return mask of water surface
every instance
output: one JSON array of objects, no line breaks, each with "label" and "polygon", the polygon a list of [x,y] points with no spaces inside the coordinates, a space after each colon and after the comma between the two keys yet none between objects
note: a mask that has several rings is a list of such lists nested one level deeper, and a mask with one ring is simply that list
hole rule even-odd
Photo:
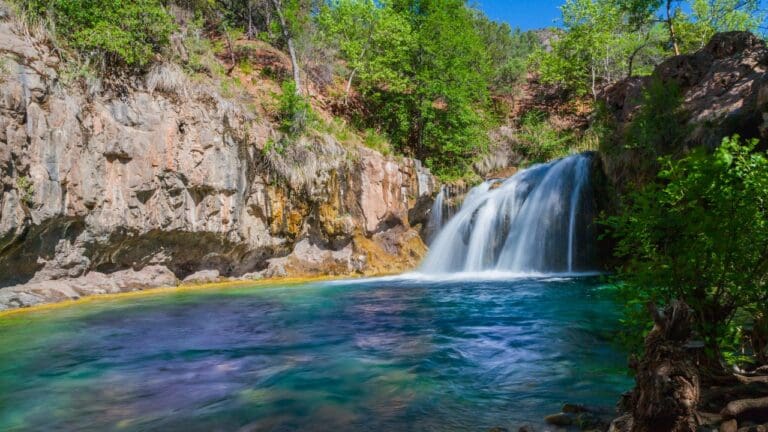
[{"label": "water surface", "polygon": [[286,287],[251,287],[169,293],[155,296],[109,300],[0,318],[0,431],[54,430],[274,431],[359,431],[363,430],[422,431],[485,430],[496,425],[512,429],[523,424],[540,425],[544,415],[556,412],[564,401],[611,407],[630,383],[625,374],[626,357],[609,343],[617,318],[604,290],[595,278],[533,278],[510,280],[443,280],[394,278],[352,282],[328,282]]}]

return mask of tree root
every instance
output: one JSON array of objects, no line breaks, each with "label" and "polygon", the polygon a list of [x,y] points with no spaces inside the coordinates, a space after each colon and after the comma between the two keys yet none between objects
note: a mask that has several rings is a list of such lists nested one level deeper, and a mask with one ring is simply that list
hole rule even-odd
[{"label": "tree root", "polygon": [[733,401],[727,404],[725,408],[721,412],[722,415],[727,418],[737,418],[746,414],[753,414],[756,412],[763,416],[768,416],[768,397],[762,397],[764,398],[752,399],[742,399]]},{"label": "tree root", "polygon": [[620,416],[612,422],[609,430],[615,432],[693,432],[697,430],[719,430],[723,432],[768,432],[768,424],[759,425],[768,421],[768,366],[762,366],[750,372],[736,373],[727,370],[726,365],[700,362],[687,343],[692,333],[690,327],[690,310],[683,302],[671,302],[664,310],[648,305],[655,324],[645,341],[645,353],[641,360],[635,359],[633,365],[636,372],[636,387],[624,397],[619,405]]},{"label": "tree root", "polygon": [[768,385],[768,376],[764,375],[749,376],[734,374],[734,375],[738,381],[744,384],[759,383]]}]

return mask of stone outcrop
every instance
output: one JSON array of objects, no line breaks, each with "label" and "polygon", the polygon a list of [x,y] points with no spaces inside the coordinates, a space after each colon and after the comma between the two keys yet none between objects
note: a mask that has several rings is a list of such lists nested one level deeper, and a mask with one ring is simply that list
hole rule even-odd
[{"label": "stone outcrop", "polygon": [[[281,140],[271,121],[248,109],[248,94],[225,98],[211,79],[193,83],[173,65],[157,66],[145,77],[126,78],[116,83],[102,83],[97,79],[73,80],[42,35],[35,35],[7,14],[0,18],[0,178],[0,309],[80,296],[90,290],[111,292],[122,287],[99,282],[85,289],[88,280],[151,268],[165,268],[178,280],[203,270],[218,272],[221,277],[238,277],[266,271],[276,275],[279,259],[285,274],[329,272],[336,274],[373,273],[368,254],[390,253],[388,261],[411,265],[424,248],[408,221],[415,208],[424,208],[435,192],[436,180],[418,161],[385,156],[365,148],[341,144],[329,135],[316,133],[278,150],[270,144]],[[129,283],[124,290],[139,289]]]},{"label": "stone outcrop", "polygon": [[0,310],[8,308],[23,307],[65,300],[74,300],[85,296],[101,294],[112,294],[156,288],[177,286],[178,281],[175,275],[164,266],[147,266],[138,271],[130,269],[106,274],[94,271],[79,277],[35,282],[31,282],[26,284],[0,289]]},{"label": "stone outcrop", "polygon": [[[684,151],[688,148],[703,145],[713,148],[720,144],[723,138],[737,133],[744,138],[759,138],[764,146],[768,145],[768,50],[763,40],[748,32],[729,32],[716,34],[706,46],[696,53],[671,57],[657,66],[651,77],[635,77],[624,80],[608,88],[603,96],[609,111],[613,113],[621,131],[628,126],[641,104],[643,92],[654,78],[664,83],[674,83],[682,92],[681,120],[680,129],[690,130],[681,149],[665,149],[666,152]],[[626,182],[626,174],[639,164],[638,158],[647,157],[634,150],[624,148],[619,151],[606,151],[606,169],[609,176],[617,183]],[[616,144],[624,145],[620,136]]]}]

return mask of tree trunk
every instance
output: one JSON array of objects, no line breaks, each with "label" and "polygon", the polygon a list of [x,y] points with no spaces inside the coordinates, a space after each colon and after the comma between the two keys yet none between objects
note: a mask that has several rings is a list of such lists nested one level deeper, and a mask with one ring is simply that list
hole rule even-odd
[{"label": "tree trunk", "polygon": [[684,302],[674,301],[662,312],[653,305],[649,305],[655,325],[646,338],[644,356],[637,366],[636,387],[632,396],[632,432],[650,432],[659,431],[682,432],[692,432],[696,430],[696,408],[699,400],[700,388],[698,370],[684,346],[691,335],[691,311]]},{"label": "tree trunk", "polygon": [[227,41],[228,51],[230,59],[231,64],[226,73],[227,76],[231,75],[232,72],[236,66],[236,60],[234,50],[234,45],[229,32],[228,28],[225,27],[224,31],[226,40]]},{"label": "tree trunk", "polygon": [[680,55],[680,51],[675,30],[674,27],[673,18],[671,15],[671,8],[672,0],[667,0],[666,5],[666,9],[668,29],[670,36],[670,40],[673,46],[674,51],[675,55]]},{"label": "tree trunk", "polygon": [[299,67],[292,37],[278,0],[271,0],[281,25],[283,35],[287,42],[288,49],[291,60],[292,66],[293,77],[295,85],[295,90],[297,95],[302,95],[302,91],[300,73]]},{"label": "tree trunk", "polygon": [[353,69],[348,78],[345,89],[345,104],[347,103],[349,95],[354,77],[357,71],[357,69]]},{"label": "tree trunk", "polygon": [[255,35],[254,27],[253,22],[253,5],[251,0],[248,0],[247,6],[248,14],[248,20],[246,37],[250,40],[254,39]]},{"label": "tree trunk", "polygon": [[628,65],[627,78],[631,78],[633,74],[634,68],[634,64],[636,56],[647,46],[650,36],[651,31],[649,30],[645,35],[644,39],[642,44],[635,48],[629,57],[628,61]]}]

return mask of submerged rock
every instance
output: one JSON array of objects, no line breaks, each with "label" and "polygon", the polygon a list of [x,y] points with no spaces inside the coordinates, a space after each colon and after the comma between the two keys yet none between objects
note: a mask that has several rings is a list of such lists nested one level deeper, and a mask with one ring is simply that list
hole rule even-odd
[{"label": "submerged rock", "polygon": [[575,422],[575,416],[567,413],[559,413],[555,414],[549,415],[544,418],[546,423],[551,424],[557,426],[572,426]]}]

